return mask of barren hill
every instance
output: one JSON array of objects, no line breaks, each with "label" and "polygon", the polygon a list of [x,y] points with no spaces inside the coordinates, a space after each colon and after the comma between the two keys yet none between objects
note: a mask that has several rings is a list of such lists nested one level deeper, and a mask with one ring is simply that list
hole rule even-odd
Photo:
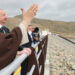
[{"label": "barren hill", "polygon": [[[41,19],[34,18],[32,22],[32,24],[35,28],[37,25],[40,29],[40,31],[45,30],[50,31],[50,32],[59,34],[69,38],[75,38],[75,22],[69,22],[57,21],[53,21],[49,20]],[[8,18],[6,25],[9,29],[10,27],[10,30],[19,24],[21,21],[22,16],[20,15],[10,18]]]}]

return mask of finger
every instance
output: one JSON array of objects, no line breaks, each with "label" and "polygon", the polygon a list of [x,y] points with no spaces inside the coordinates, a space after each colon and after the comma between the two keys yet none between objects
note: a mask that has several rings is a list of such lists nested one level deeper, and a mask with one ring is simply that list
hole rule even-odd
[{"label": "finger", "polygon": [[36,11],[38,9],[38,5],[34,5],[34,8],[33,6],[32,11]]},{"label": "finger", "polygon": [[27,50],[31,53],[32,52],[30,48]]},{"label": "finger", "polygon": [[31,54],[30,51],[26,50],[25,53],[29,56]]},{"label": "finger", "polygon": [[32,4],[34,5],[30,6],[31,7],[27,10],[32,10],[32,11],[36,9],[37,8],[38,8],[37,4]]},{"label": "finger", "polygon": [[32,10],[35,4],[31,5],[29,9],[27,10]]},{"label": "finger", "polygon": [[38,6],[36,5],[32,8],[32,12],[35,16],[38,9]]},{"label": "finger", "polygon": [[23,48],[23,53],[25,53],[29,56],[31,53],[31,49],[29,48]]},{"label": "finger", "polygon": [[25,11],[22,7],[21,9],[22,15],[25,15]]}]

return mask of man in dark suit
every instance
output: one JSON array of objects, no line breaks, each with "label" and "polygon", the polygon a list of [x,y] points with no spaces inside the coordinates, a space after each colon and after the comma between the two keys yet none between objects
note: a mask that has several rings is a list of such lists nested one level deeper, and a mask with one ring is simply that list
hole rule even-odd
[{"label": "man in dark suit", "polygon": [[25,47],[30,47],[33,41],[32,32],[34,31],[34,27],[33,29],[32,25],[28,25],[27,29],[27,33],[29,41],[29,42],[24,44],[19,47],[19,50],[21,50]]},{"label": "man in dark suit", "polygon": [[35,44],[40,41],[39,29],[38,27],[35,27],[33,33],[32,31],[33,40],[34,45]]},{"label": "man in dark suit", "polygon": [[[32,34],[33,30],[34,30],[32,26],[33,25],[28,25],[27,29],[27,33],[29,41],[29,42],[24,44],[19,47],[19,50],[21,50],[25,47],[30,47],[33,41]],[[21,75],[26,75],[27,71],[28,63],[28,58],[22,62],[21,67]]]}]

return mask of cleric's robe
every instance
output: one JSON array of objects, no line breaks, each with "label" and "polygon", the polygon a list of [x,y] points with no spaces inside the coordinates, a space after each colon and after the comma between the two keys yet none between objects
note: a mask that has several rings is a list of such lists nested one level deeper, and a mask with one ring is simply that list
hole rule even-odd
[{"label": "cleric's robe", "polygon": [[0,70],[6,66],[10,63],[11,63],[14,58],[15,58],[17,51],[22,39],[22,33],[20,28],[18,27],[17,27],[13,29],[14,30],[7,34],[1,33],[0,34]]}]

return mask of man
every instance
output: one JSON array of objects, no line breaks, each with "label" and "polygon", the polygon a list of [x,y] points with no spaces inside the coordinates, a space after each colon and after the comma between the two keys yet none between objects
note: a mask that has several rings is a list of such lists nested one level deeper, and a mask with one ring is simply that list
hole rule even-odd
[{"label": "man", "polygon": [[27,27],[27,31],[30,44],[32,44],[33,40],[32,33],[34,31],[34,27],[33,29],[32,25],[30,25]]},{"label": "man", "polygon": [[28,42],[24,44],[19,47],[19,50],[21,50],[25,47],[30,47],[33,41],[32,32],[34,31],[34,27],[33,29],[32,25],[28,25],[27,29],[27,33],[29,42]]},{"label": "man", "polygon": [[33,40],[34,45],[35,44],[40,41],[39,29],[38,27],[35,27],[33,33],[32,32]]},{"label": "man", "polygon": [[[35,15],[35,13],[37,10],[37,6],[38,5],[34,4],[25,12],[23,8],[21,9],[23,17],[21,24],[20,23],[19,27],[14,28],[11,32],[7,34],[1,33],[0,34],[0,70],[10,63],[11,63],[14,58],[16,55],[19,45],[21,45],[27,42],[28,42],[28,38],[26,33],[26,29],[29,24],[30,24],[32,20]],[[7,16],[6,15],[4,11],[2,10],[0,10],[0,22],[1,26],[6,23]],[[28,56],[29,55],[31,54],[31,50],[29,49],[30,50],[25,51],[27,50],[24,50],[25,54],[26,52]],[[20,54],[23,53],[22,51]]]},{"label": "man", "polygon": [[[0,32],[3,33],[10,33],[9,29],[6,27],[0,24]],[[28,48],[23,48],[22,51],[17,51],[17,55],[20,55],[29,51],[26,51],[30,49]],[[28,54],[28,53],[27,52],[27,54]]]},{"label": "man", "polygon": [[[7,17],[4,11],[2,10],[0,10],[1,17],[0,18],[0,32],[2,33],[6,33],[4,34],[9,33],[10,33],[9,29],[6,27],[2,25],[5,24],[7,20]],[[25,47],[22,51],[18,51],[17,54],[20,55],[26,50]]]},{"label": "man", "polygon": [[[27,29],[27,33],[29,41],[29,42],[24,44],[19,47],[19,50],[22,51],[22,49],[26,47],[30,47],[33,41],[32,34],[33,29],[32,25],[28,25]],[[27,71],[28,63],[28,58],[24,60],[21,65],[21,75],[26,75]]]}]

